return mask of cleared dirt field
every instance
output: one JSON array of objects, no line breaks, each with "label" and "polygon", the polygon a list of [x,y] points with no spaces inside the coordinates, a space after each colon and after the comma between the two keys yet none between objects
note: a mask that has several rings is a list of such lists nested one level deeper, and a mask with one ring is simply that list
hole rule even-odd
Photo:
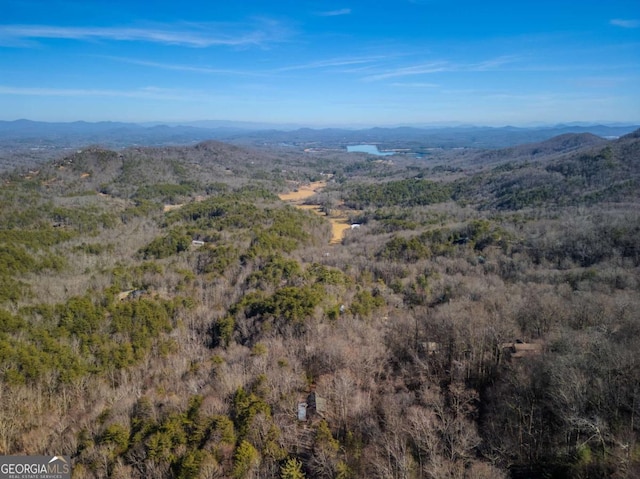
[{"label": "cleared dirt field", "polygon": [[319,181],[298,187],[296,191],[280,194],[279,198],[284,201],[291,203],[298,208],[312,211],[321,216],[327,217],[331,224],[332,228],[332,237],[329,244],[340,244],[344,236],[345,231],[349,229],[350,225],[347,216],[333,215],[327,216],[321,209],[320,205],[307,204],[303,204],[304,201],[318,192],[326,186],[326,181]]},{"label": "cleared dirt field", "polygon": [[[313,211],[320,216],[326,217],[330,221],[332,228],[332,237],[330,241],[331,245],[340,244],[344,236],[345,231],[350,228],[350,224],[346,215],[334,214],[327,216],[321,209],[321,205],[307,204],[303,202],[326,187],[326,181],[319,181],[300,186],[294,191],[280,194],[279,198],[283,201],[293,204],[297,208]],[[163,208],[164,212],[172,211],[181,208],[185,204],[165,204]],[[199,196],[193,200],[197,202],[202,201],[205,197]]]},{"label": "cleared dirt field", "polygon": [[[184,206],[186,203],[181,203],[183,204],[165,204],[163,207],[163,211],[166,212],[175,210],[180,208]],[[207,198],[204,196],[196,196],[193,201],[198,202],[204,201]]]},{"label": "cleared dirt field", "polygon": [[289,202],[300,202],[312,196],[318,192],[326,186],[326,181],[319,181],[317,182],[313,182],[307,185],[300,186],[294,191],[287,193],[280,194],[279,196],[281,200]]},{"label": "cleared dirt field", "polygon": [[180,208],[184,206],[184,204],[165,204],[163,207],[163,211],[166,212],[175,210]]},{"label": "cleared dirt field", "polygon": [[329,244],[340,244],[343,238],[346,231],[350,229],[350,224],[347,217],[333,217],[329,219],[332,226],[332,238]]}]

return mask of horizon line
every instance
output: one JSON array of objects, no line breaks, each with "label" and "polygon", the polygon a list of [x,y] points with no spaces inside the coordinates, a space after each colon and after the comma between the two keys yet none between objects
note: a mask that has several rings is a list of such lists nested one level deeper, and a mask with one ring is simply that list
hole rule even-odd
[{"label": "horizon line", "polygon": [[[640,126],[640,119],[628,121],[570,121],[548,122],[541,121],[505,123],[480,123],[456,120],[445,120],[438,122],[422,122],[418,121],[410,122],[365,124],[356,122],[340,124],[336,123],[314,123],[291,121],[272,122],[257,120],[226,120],[214,119],[192,120],[143,120],[139,121],[121,120],[35,120],[28,118],[17,118],[12,120],[0,119],[1,123],[23,122],[70,125],[75,123],[98,124],[104,123],[127,124],[150,128],[160,126],[166,126],[171,128],[180,126],[204,129],[233,128],[235,124],[240,129],[266,130],[275,128],[296,129],[351,129],[355,130],[379,128],[414,128],[418,129],[435,128],[518,128],[528,129],[536,128],[571,127],[593,127],[597,126],[622,127]],[[197,125],[204,123],[219,123],[219,126],[207,126]]]}]

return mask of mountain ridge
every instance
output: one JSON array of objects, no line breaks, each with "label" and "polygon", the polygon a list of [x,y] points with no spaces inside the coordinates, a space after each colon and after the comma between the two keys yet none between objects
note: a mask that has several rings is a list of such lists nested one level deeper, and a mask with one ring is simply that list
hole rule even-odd
[{"label": "mountain ridge", "polygon": [[[241,128],[237,126],[225,126],[225,121],[214,127],[204,127],[195,122],[191,124],[171,124],[161,123],[147,124],[105,121],[99,122],[45,122],[20,119],[11,121],[0,121],[0,141],[21,143],[27,140],[38,142],[56,141],[60,146],[76,146],[93,142],[103,143],[107,146],[121,147],[136,144],[186,144],[211,139],[242,142],[260,141],[285,142],[320,141],[335,144],[364,141],[387,142],[425,142],[426,146],[496,148],[543,140],[565,133],[589,133],[604,137],[618,137],[637,129],[639,125],[619,126],[600,125],[584,126],[559,125],[540,127],[522,127],[508,126],[498,127],[480,126],[426,127],[406,126],[390,127],[380,126],[358,129],[335,128],[315,128],[279,129],[277,124],[267,128],[258,128],[256,124],[248,123],[254,128]],[[212,123],[200,122],[208,125]]]}]

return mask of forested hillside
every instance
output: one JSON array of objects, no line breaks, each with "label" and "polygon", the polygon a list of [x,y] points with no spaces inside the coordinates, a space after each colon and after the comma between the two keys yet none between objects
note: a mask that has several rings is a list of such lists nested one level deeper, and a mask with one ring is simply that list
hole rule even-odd
[{"label": "forested hillside", "polygon": [[[210,141],[191,147],[133,148],[117,151],[90,147],[34,169],[14,170],[0,179],[0,454],[61,454],[72,456],[74,478],[478,478],[632,478],[640,476],[640,138],[637,131],[612,142],[586,135],[564,136],[538,144],[437,160],[325,153],[309,155],[271,150],[251,150]],[[302,206],[283,202],[278,195],[321,180],[324,188]],[[353,223],[340,244],[330,246],[332,214]]]}]

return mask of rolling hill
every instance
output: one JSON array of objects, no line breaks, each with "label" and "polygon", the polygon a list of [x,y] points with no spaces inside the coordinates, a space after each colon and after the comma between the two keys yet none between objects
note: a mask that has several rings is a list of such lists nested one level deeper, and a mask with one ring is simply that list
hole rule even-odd
[{"label": "rolling hill", "polygon": [[[497,478],[542,477],[592,478],[635,477],[640,470],[638,421],[640,274],[640,131],[612,141],[579,132],[493,152],[454,150],[432,158],[366,156],[328,151],[309,154],[293,149],[260,149],[209,141],[187,146],[137,146],[119,149],[85,145],[31,170],[19,167],[0,176],[0,454],[57,454],[70,456],[75,477],[171,478],[326,477],[358,478],[417,477]],[[323,186],[306,204],[291,205],[277,196],[309,185]],[[338,244],[333,244],[329,219],[338,215],[352,225]]]}]

